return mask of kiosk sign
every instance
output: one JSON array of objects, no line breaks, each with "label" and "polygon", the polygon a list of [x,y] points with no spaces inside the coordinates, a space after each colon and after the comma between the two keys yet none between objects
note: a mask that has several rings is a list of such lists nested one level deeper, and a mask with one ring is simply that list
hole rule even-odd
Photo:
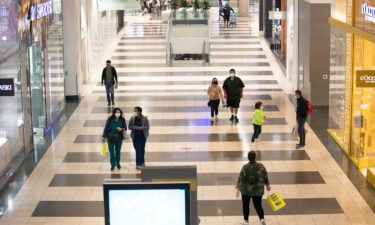
[{"label": "kiosk sign", "polygon": [[368,88],[375,87],[375,70],[358,70],[356,76],[356,85],[357,87]]},{"label": "kiosk sign", "polygon": [[15,95],[14,86],[14,79],[0,79],[0,96],[13,96]]}]

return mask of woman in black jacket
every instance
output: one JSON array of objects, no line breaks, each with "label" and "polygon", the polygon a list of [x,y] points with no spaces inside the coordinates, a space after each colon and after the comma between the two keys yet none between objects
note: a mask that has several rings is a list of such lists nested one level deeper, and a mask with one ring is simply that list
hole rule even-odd
[{"label": "woman in black jacket", "polygon": [[102,135],[103,141],[107,140],[108,142],[108,147],[110,154],[111,171],[112,171],[116,168],[121,169],[120,163],[120,159],[122,143],[124,135],[124,131],[125,133],[127,129],[125,118],[123,118],[123,113],[121,109],[120,108],[116,108],[114,109],[113,110],[112,115],[108,118]]}]

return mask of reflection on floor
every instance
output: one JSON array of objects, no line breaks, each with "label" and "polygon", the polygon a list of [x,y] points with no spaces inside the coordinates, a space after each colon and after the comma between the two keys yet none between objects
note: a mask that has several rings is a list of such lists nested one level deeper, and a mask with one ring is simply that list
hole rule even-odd
[{"label": "reflection on floor", "polygon": [[[234,186],[239,172],[246,159],[247,152],[252,149],[258,151],[259,160],[268,168],[273,189],[284,197],[288,206],[275,214],[265,203],[268,224],[308,225],[337,224],[374,224],[375,216],[364,200],[313,132],[309,132],[306,149],[295,150],[296,137],[289,134],[295,122],[293,105],[282,90],[284,81],[270,52],[264,48],[264,42],[257,37],[254,27],[257,22],[250,19],[238,20],[237,29],[221,28],[217,22],[212,23],[212,62],[210,66],[191,66],[165,67],[165,48],[164,32],[166,25],[156,21],[134,24],[134,29],[124,35],[113,55],[112,60],[119,73],[120,84],[116,94],[116,105],[125,109],[125,115],[128,120],[133,106],[142,106],[151,123],[151,133],[147,146],[146,162],[150,165],[196,165],[198,169],[198,188],[199,214],[203,225],[227,225],[238,224],[241,217],[241,205],[234,195]],[[103,88],[96,84],[88,87],[90,91],[74,113],[15,199],[12,206],[0,220],[0,224],[103,224],[102,191],[100,186],[105,178],[138,177],[134,162],[135,153],[130,142],[123,144],[123,169],[110,173],[108,158],[101,158],[98,153],[101,132],[110,111],[106,106]],[[209,112],[205,90],[214,76],[222,83],[232,66],[245,83],[245,96],[241,104],[240,122],[236,125],[229,122],[229,112],[224,108],[220,108],[219,121],[212,126],[209,122]],[[249,138],[252,132],[251,117],[254,103],[260,100],[266,105],[267,124],[263,128],[260,144],[250,145]],[[259,223],[252,210],[251,224]],[[154,29],[161,30],[155,34]]]}]

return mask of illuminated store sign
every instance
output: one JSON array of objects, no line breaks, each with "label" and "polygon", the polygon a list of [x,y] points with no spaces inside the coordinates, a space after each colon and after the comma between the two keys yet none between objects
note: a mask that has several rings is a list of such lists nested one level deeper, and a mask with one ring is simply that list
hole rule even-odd
[{"label": "illuminated store sign", "polygon": [[359,70],[358,72],[357,70],[356,82],[356,86],[359,87],[367,88],[371,87],[375,87],[375,70]]},{"label": "illuminated store sign", "polygon": [[52,0],[45,2],[31,6],[30,10],[31,14],[31,21],[47,16],[53,13],[53,4]]},{"label": "illuminated store sign", "polygon": [[367,5],[369,4],[367,3],[363,3],[361,6],[361,13],[364,14],[365,20],[368,21],[375,22],[375,7]]},{"label": "illuminated store sign", "polygon": [[0,96],[13,96],[15,95],[14,86],[14,79],[0,79]]}]

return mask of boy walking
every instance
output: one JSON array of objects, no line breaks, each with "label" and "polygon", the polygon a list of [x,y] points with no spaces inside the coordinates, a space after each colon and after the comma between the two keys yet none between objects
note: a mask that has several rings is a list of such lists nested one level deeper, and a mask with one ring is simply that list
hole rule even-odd
[{"label": "boy walking", "polygon": [[251,141],[253,143],[257,140],[262,130],[262,125],[263,125],[265,121],[265,117],[263,113],[263,109],[264,107],[262,103],[263,102],[258,102],[255,104],[255,108],[252,121],[254,129],[254,132]]}]

